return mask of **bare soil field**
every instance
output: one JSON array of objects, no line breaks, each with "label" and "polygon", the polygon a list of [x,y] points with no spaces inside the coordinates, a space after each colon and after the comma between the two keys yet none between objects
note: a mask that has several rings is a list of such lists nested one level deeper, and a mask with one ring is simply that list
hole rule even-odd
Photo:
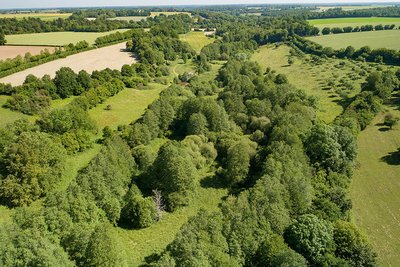
[{"label": "bare soil field", "polygon": [[4,60],[10,58],[14,58],[18,56],[19,55],[23,57],[25,56],[25,54],[29,52],[31,55],[35,55],[40,54],[40,52],[46,49],[48,49],[50,53],[54,52],[55,48],[54,47],[38,46],[0,46],[0,60]]},{"label": "bare soil field", "polygon": [[85,70],[90,73],[95,70],[101,70],[106,68],[115,69],[120,69],[125,64],[132,64],[136,61],[132,54],[124,51],[125,47],[125,43],[122,43],[89,51],[73,55],[66,58],[53,61],[22,71],[0,79],[0,83],[10,83],[15,86],[20,85],[24,82],[26,75],[32,74],[38,77],[42,77],[47,74],[54,77],[56,71],[63,67],[69,67],[75,71]]}]

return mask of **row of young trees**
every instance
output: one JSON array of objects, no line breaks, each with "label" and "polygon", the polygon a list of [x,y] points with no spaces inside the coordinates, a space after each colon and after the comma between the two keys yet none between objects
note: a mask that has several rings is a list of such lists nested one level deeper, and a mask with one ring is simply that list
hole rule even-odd
[{"label": "row of young trees", "polygon": [[77,19],[67,18],[68,19],[59,18],[55,20],[45,21],[39,18],[30,17],[21,19],[13,18],[0,18],[0,31],[7,35],[12,34],[38,33],[43,32],[56,32],[65,31],[88,32],[104,32],[118,29],[133,28],[138,26],[135,22],[112,20],[96,20],[92,21],[84,18]]},{"label": "row of young trees", "polygon": [[52,54],[47,48],[39,53],[41,54],[32,55],[28,52],[23,57],[19,55],[17,57],[3,60],[0,60],[0,77],[4,77],[25,69],[54,60],[61,58],[64,58],[70,55],[84,51],[90,49],[89,44],[85,41],[81,41],[75,44],[71,44],[73,43],[63,46],[65,47],[56,48]]},{"label": "row of young trees", "polygon": [[358,32],[373,31],[373,30],[377,31],[384,30],[392,30],[397,26],[394,24],[388,25],[384,25],[380,24],[375,26],[371,25],[365,25],[353,27],[352,26],[338,27],[334,27],[332,28],[328,27],[324,27],[321,31],[322,34],[325,35],[332,33],[333,34],[343,33]]},{"label": "row of young trees", "polygon": [[24,81],[23,85],[14,87],[9,84],[0,84],[0,94],[12,96],[3,106],[13,110],[17,110],[25,114],[37,114],[48,109],[51,104],[51,100],[60,98],[64,99],[73,96],[80,96],[72,101],[86,111],[103,102],[108,98],[116,94],[125,88],[136,88],[147,84],[148,82],[159,79],[164,76],[170,75],[168,69],[164,66],[159,67],[150,65],[145,63],[139,63],[131,65],[124,65],[120,71],[116,70],[107,69],[100,71],[94,71],[91,75],[83,70],[78,73],[67,67],[64,67],[57,71],[53,80],[47,74],[40,79],[32,75],[28,75]]},{"label": "row of young trees", "polygon": [[[82,52],[87,50],[96,48],[128,40],[132,37],[132,31],[127,31],[122,33],[120,32],[112,33],[106,36],[98,37],[95,41],[95,45],[91,46],[88,42],[84,40],[74,44],[71,43],[55,49],[53,53],[49,53],[48,49],[42,50],[40,54],[34,55],[27,53],[22,58],[20,55],[12,59],[0,60],[0,77],[4,77],[25,69],[54,60],[61,58],[64,58],[73,54]],[[0,36],[0,43],[1,41],[1,34]]]},{"label": "row of young trees", "polygon": [[74,11],[70,18],[74,19],[83,18],[94,18],[98,19],[113,18],[117,17],[134,16],[150,16],[151,12],[147,9],[134,9],[123,8],[119,9],[94,9],[78,10]]}]

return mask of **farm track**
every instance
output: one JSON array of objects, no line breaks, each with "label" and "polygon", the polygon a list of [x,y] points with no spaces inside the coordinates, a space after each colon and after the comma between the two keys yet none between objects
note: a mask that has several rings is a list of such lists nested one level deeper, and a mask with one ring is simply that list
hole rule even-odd
[{"label": "farm track", "polygon": [[120,69],[125,64],[132,64],[136,62],[131,53],[126,52],[124,51],[125,43],[122,43],[110,46],[84,52],[70,56],[66,58],[56,60],[31,68],[25,70],[0,79],[0,83],[10,83],[15,86],[21,85],[24,81],[27,75],[32,74],[38,77],[42,77],[47,74],[54,78],[56,71],[63,67],[69,67],[75,71],[85,70],[90,73],[95,70],[101,70],[106,68],[115,69]]}]

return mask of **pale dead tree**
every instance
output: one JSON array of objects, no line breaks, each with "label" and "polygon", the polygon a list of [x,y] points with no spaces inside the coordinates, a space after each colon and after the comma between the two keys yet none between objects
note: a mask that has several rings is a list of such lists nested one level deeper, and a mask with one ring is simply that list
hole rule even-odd
[{"label": "pale dead tree", "polygon": [[157,210],[157,220],[160,220],[162,216],[162,214],[165,210],[165,204],[160,190],[154,189],[156,190],[152,190],[153,194],[153,200],[156,206]]}]

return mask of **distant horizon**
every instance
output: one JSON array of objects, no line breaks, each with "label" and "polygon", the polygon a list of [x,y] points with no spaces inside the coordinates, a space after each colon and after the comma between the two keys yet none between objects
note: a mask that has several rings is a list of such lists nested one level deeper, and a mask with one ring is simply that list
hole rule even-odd
[{"label": "distant horizon", "polygon": [[161,8],[170,7],[190,7],[213,6],[246,5],[244,6],[261,5],[386,5],[384,4],[391,5],[400,4],[399,0],[393,1],[361,1],[353,0],[353,2],[332,0],[320,1],[304,0],[295,2],[291,0],[280,0],[264,1],[254,0],[250,1],[242,0],[219,0],[208,2],[212,0],[196,0],[192,1],[192,4],[187,4],[188,1],[178,0],[171,4],[169,0],[158,0],[158,4],[153,2],[156,0],[150,0],[146,1],[142,0],[136,1],[122,0],[112,1],[111,6],[108,0],[70,0],[70,5],[58,4],[59,1],[54,1],[48,0],[40,1],[24,0],[26,1],[16,0],[3,0],[0,10],[12,10],[35,9],[56,9],[79,8],[121,8],[126,7],[137,8],[144,7],[142,8],[163,7]]}]

